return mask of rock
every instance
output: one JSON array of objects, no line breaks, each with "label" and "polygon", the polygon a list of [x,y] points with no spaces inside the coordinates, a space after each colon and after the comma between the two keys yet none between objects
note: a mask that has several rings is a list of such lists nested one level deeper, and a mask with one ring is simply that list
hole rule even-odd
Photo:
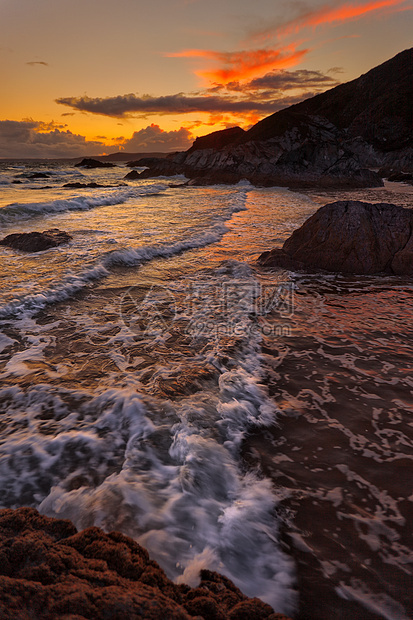
[{"label": "rock", "polygon": [[227,129],[213,132],[205,136],[196,138],[191,148],[186,152],[190,153],[196,150],[200,150],[212,148],[215,149],[219,149],[224,147],[243,137],[245,134],[244,130],[237,126]]},{"label": "rock", "polygon": [[407,173],[399,171],[400,172],[393,173],[388,176],[388,181],[395,182],[407,182],[409,183],[413,181],[413,173]]},{"label": "rock", "polygon": [[36,172],[28,175],[27,174],[27,178],[32,179],[42,179],[49,178],[50,176],[50,175],[46,173]]},{"label": "rock", "polygon": [[70,182],[65,184],[61,187],[66,188],[74,189],[89,188],[109,188],[122,186],[126,186],[126,184],[122,183],[114,185],[109,185],[99,184],[95,182],[84,183],[76,182]]},{"label": "rock", "polygon": [[126,164],[127,167],[148,167],[154,164],[158,163],[158,162],[160,158],[158,157],[151,157],[147,156],[149,157],[143,157],[137,160],[129,161]]},{"label": "rock", "polygon": [[373,274],[384,273],[402,275],[413,275],[413,211],[396,205],[384,203],[372,204],[356,201],[341,201],[323,206],[286,240],[282,248],[263,253],[258,260],[263,267],[278,267],[294,270],[322,270],[350,274]]},{"label": "rock", "polygon": [[66,232],[58,229],[52,229],[41,232],[34,231],[27,233],[17,233],[8,235],[0,241],[0,244],[11,248],[17,250],[29,252],[37,252],[58,246],[71,240],[72,236]]},{"label": "rock", "polygon": [[285,616],[275,614],[270,606],[255,598],[250,600],[240,592],[229,579],[207,570],[201,571],[201,582],[197,588],[176,584],[169,580],[158,564],[150,559],[146,550],[130,538],[117,532],[106,533],[94,526],[78,533],[70,521],[47,518],[32,508],[0,509],[0,617],[4,620],[28,619],[45,620],[61,619],[91,620],[106,618],[117,620],[158,620],[188,620],[195,617],[199,620],[253,619],[288,620]]},{"label": "rock", "polygon": [[150,178],[160,176],[174,176],[178,174],[183,174],[183,165],[173,159],[165,158],[161,159],[157,158],[152,159],[148,158],[139,161],[138,163],[139,167],[145,166],[147,168],[140,173],[140,178]]},{"label": "rock", "polygon": [[135,170],[132,170],[124,176],[124,179],[133,180],[135,180],[139,178],[140,177],[140,173],[139,172]]},{"label": "rock", "polygon": [[85,158],[80,162],[76,164],[75,163],[75,167],[82,167],[90,169],[97,168],[112,168],[116,165],[110,162],[103,162],[95,159],[89,158]]}]

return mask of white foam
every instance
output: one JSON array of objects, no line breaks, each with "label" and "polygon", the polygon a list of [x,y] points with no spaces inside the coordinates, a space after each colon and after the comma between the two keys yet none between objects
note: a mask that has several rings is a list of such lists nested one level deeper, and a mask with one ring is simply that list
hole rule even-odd
[{"label": "white foam", "polygon": [[11,338],[0,332],[0,353],[1,353],[7,348],[13,345],[13,344],[17,342],[16,340]]},{"label": "white foam", "polygon": [[151,185],[131,188],[113,189],[109,189],[103,192],[100,188],[99,193],[85,195],[78,195],[65,199],[59,199],[48,202],[30,203],[17,203],[6,205],[0,209],[0,223],[11,223],[17,220],[28,219],[41,215],[61,213],[69,211],[84,211],[103,206],[121,204],[132,198],[159,193],[166,189],[166,185],[162,184],[155,184]]},{"label": "white foam", "polygon": [[[55,460],[51,470],[58,474],[51,489],[39,503],[40,510],[51,516],[71,518],[79,529],[96,524],[107,530],[117,529],[133,537],[146,547],[172,579],[198,584],[200,567],[218,570],[227,576],[248,595],[260,597],[278,610],[292,615],[296,602],[293,561],[280,550],[278,524],[274,514],[277,498],[270,481],[254,473],[245,473],[241,465],[239,451],[242,438],[249,429],[274,423],[277,411],[263,384],[258,353],[258,339],[250,338],[246,331],[241,355],[235,351],[228,370],[216,359],[216,368],[220,368],[220,378],[216,388],[181,397],[173,402],[140,395],[135,387],[119,389],[114,387],[89,400],[70,421],[62,420],[62,431],[53,439],[31,432],[31,443],[40,444],[49,468],[51,451]],[[57,464],[67,459],[68,446],[74,455],[72,470],[64,475],[56,471]],[[169,369],[160,365],[155,374],[167,377],[176,367],[171,359]],[[78,488],[72,488],[70,480],[82,475],[85,480]],[[214,351],[205,351],[200,359],[213,361]],[[248,304],[240,313],[240,319],[248,320]],[[89,483],[95,471],[100,482]],[[117,356],[117,366],[123,366],[122,357]],[[232,271],[227,265],[223,279]],[[234,263],[233,270],[239,271],[239,265]]]},{"label": "white foam", "polygon": [[353,579],[351,585],[340,582],[340,586],[336,588],[337,593],[343,598],[349,600],[355,600],[370,611],[387,620],[409,620],[402,605],[394,600],[385,593],[374,593],[364,584],[361,581]]},{"label": "white foam", "polygon": [[[219,400],[211,407],[199,396],[190,397],[177,406],[169,405],[170,411],[179,421],[171,429],[161,424],[165,417],[165,406],[152,401],[147,404],[133,391],[111,389],[87,405],[87,411],[102,411],[96,422],[87,424],[82,432],[59,434],[53,442],[60,452],[69,441],[94,454],[97,460],[113,458],[114,453],[121,451],[121,465],[116,473],[106,476],[99,486],[67,490],[66,481],[58,483],[40,505],[40,510],[50,516],[70,517],[79,528],[97,524],[107,530],[118,529],[136,538],[166,570],[169,576],[181,581],[187,578],[193,583],[199,581],[199,567],[218,569],[229,577],[247,594],[259,596],[280,610],[291,613],[295,604],[293,561],[280,551],[277,541],[278,534],[273,512],[276,501],[270,482],[250,474],[244,475],[240,470],[234,447],[238,442],[237,434],[253,422],[242,421],[243,406],[239,407],[240,417],[237,428],[227,425],[217,427],[210,417],[212,413],[219,424]],[[245,384],[246,394],[239,394],[240,400],[250,399],[252,378]],[[259,424],[260,414],[258,406],[255,415],[248,413]],[[204,423],[209,418],[210,426]]]}]

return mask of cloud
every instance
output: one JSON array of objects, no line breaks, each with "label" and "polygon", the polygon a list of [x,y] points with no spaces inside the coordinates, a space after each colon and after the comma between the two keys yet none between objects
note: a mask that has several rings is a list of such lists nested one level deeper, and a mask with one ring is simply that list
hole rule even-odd
[{"label": "cloud", "polygon": [[[280,71],[273,71],[262,76],[254,79],[247,83],[233,82],[226,84],[226,89],[232,91],[241,91],[239,92],[265,90],[265,97],[274,99],[283,91],[300,89],[301,91],[310,89],[323,91],[338,85],[338,81],[332,77],[326,75],[319,71],[303,70],[287,71],[284,70]],[[256,92],[253,95],[258,96]],[[329,72],[336,72],[331,70]]]},{"label": "cloud", "polygon": [[21,121],[0,120],[0,158],[68,158],[81,156],[86,153],[91,155],[101,153],[105,150],[105,146],[102,142],[87,141],[85,137],[63,129],[64,126],[29,119]]},{"label": "cloud", "polygon": [[147,95],[139,96],[130,94],[104,98],[74,97],[58,98],[56,102],[80,111],[114,117],[122,117],[133,114],[143,116],[172,114],[183,114],[203,112],[208,113],[239,113],[258,112],[265,114],[273,111],[272,103],[239,98],[204,95],[194,96],[181,93],[172,95],[154,97]]},{"label": "cloud", "polygon": [[159,125],[151,124],[145,128],[134,132],[130,139],[119,139],[118,143],[122,150],[136,152],[163,151],[186,150],[193,144],[194,137],[188,129],[182,127],[178,130],[166,131],[160,128]]},{"label": "cloud", "polygon": [[185,50],[180,52],[168,54],[169,57],[201,58],[212,60],[221,65],[215,68],[198,70],[195,71],[196,74],[212,82],[223,84],[236,80],[244,80],[259,76],[263,74],[263,72],[276,69],[284,69],[295,66],[300,63],[309,50],[296,50],[294,46],[284,47],[286,48],[274,49],[267,49],[249,50],[230,52],[217,52],[209,50]]},{"label": "cloud", "polygon": [[308,27],[315,28],[322,25],[329,24],[337,24],[360,19],[370,14],[375,13],[380,16],[384,12],[393,12],[403,10],[412,10],[411,5],[406,5],[406,0],[372,0],[362,3],[342,3],[339,7],[335,3],[327,4],[320,8],[315,10],[303,10],[301,15],[280,25],[279,19],[254,32],[251,40],[260,40],[271,37],[278,36],[285,36],[294,33],[296,34],[303,29]]},{"label": "cloud", "polygon": [[185,150],[192,145],[194,138],[190,129],[182,127],[178,130],[168,131],[163,130],[157,124],[152,124],[141,130],[134,132],[131,138],[120,137],[116,141],[116,146],[111,147],[105,144],[106,136],[99,136],[99,140],[89,141],[83,136],[71,132],[62,125],[28,119],[21,121],[0,120],[0,158],[20,159],[31,158],[69,158],[98,155],[119,150],[137,152]]},{"label": "cloud", "polygon": [[29,61],[31,62],[26,62],[27,65],[33,66],[40,65],[44,66],[48,66],[50,65],[46,62],[40,61]]},{"label": "cloud", "polygon": [[[211,88],[194,95],[186,95],[182,93],[157,97],[146,95],[141,96],[130,94],[106,98],[70,97],[58,99],[58,103],[68,106],[78,111],[118,118],[136,116],[145,118],[152,115],[207,114],[209,120],[190,121],[189,127],[194,127],[194,121],[204,126],[217,124],[233,126],[235,122],[244,126],[253,124],[265,116],[333,87],[340,83],[331,75],[326,75],[319,71],[299,70],[292,71],[280,70],[270,72],[246,82],[232,81],[224,85],[215,83]],[[164,141],[167,148],[174,148],[175,146],[167,142],[167,133],[159,130],[157,136],[160,144]],[[182,149],[187,141],[182,133],[178,141],[182,139],[182,143],[176,147]],[[137,140],[145,139],[144,133],[136,132]],[[176,136],[176,132],[169,132],[171,136]],[[151,124],[151,128],[159,126]],[[332,69],[329,73],[335,73]],[[141,132],[150,130],[147,128]],[[136,150],[143,148],[139,146]]]}]

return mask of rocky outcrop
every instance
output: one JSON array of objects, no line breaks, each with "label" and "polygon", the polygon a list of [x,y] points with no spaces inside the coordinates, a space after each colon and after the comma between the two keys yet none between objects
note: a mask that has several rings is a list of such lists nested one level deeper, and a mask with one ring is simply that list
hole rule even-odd
[{"label": "rocky outcrop", "polygon": [[294,270],[322,270],[350,274],[377,274],[382,273],[402,275],[413,275],[413,211],[396,205],[384,203],[372,204],[356,201],[339,201],[322,207],[286,240],[282,248],[263,253],[257,260],[262,266],[272,268],[278,267]]},{"label": "rocky outcrop", "polygon": [[197,179],[197,184],[226,183],[235,183],[245,179],[258,186],[286,186],[296,188],[315,187],[369,187],[380,186],[384,183],[379,175],[361,167],[358,155],[353,152],[351,147],[353,140],[348,140],[345,134],[324,118],[299,115],[289,115],[288,127],[283,134],[266,140],[226,146],[220,149],[191,149],[168,158],[147,163],[149,167],[140,174],[141,178],[182,174],[191,179]]},{"label": "rocky outcrop", "polygon": [[0,617],[4,620],[55,620],[96,620],[106,618],[117,620],[158,620],[188,620],[195,617],[199,620],[289,620],[284,616],[274,613],[271,607],[258,599],[249,599],[240,592],[229,579],[207,570],[201,571],[201,584],[196,588],[175,584],[168,579],[158,564],[150,559],[146,550],[130,538],[117,532],[106,533],[94,526],[78,533],[70,521],[53,519],[42,516],[34,508],[20,508],[16,510],[0,510]]},{"label": "rocky outcrop", "polygon": [[127,166],[131,168],[138,167],[149,167],[152,165],[156,165],[157,163],[161,163],[159,157],[154,157],[146,156],[140,158],[136,160],[132,160],[127,162],[126,165]]},{"label": "rocky outcrop", "polygon": [[42,232],[35,231],[27,233],[17,233],[8,235],[0,241],[0,245],[4,245],[13,249],[28,252],[38,252],[52,248],[68,242],[72,239],[72,236],[66,232],[58,229],[50,229]]},{"label": "rocky outcrop", "polygon": [[191,149],[184,153],[179,153],[165,159],[146,163],[149,167],[140,174],[141,178],[182,174],[191,179],[197,179],[196,184],[237,183],[244,178],[257,186],[285,186],[300,188],[317,186],[332,187],[364,187],[379,186],[383,184],[381,177],[377,174],[361,167],[357,156],[353,154],[346,136],[331,123],[320,117],[294,116],[289,118],[289,128],[282,135],[265,141],[225,146],[220,149]]},{"label": "rocky outcrop", "polygon": [[186,152],[190,153],[197,150],[211,149],[220,149],[244,137],[245,131],[237,126],[227,129],[213,132],[205,136],[196,138],[191,148]]},{"label": "rocky outcrop", "polygon": [[378,173],[384,178],[385,178],[389,181],[394,182],[400,182],[409,184],[413,184],[413,172],[405,172],[401,170],[392,168],[385,167],[380,169]]},{"label": "rocky outcrop", "polygon": [[89,169],[100,168],[112,168],[116,165],[110,162],[105,162],[101,161],[91,158],[85,158],[80,162],[76,164],[75,163],[75,167],[81,167]]}]

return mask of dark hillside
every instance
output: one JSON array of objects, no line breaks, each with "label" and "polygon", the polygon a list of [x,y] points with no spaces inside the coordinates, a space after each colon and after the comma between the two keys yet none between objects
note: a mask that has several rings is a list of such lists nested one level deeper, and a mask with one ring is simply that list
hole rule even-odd
[{"label": "dark hillside", "polygon": [[307,114],[323,116],[340,129],[348,129],[349,136],[360,136],[376,148],[385,151],[404,148],[413,144],[413,48],[404,51],[360,77],[274,114],[260,121],[248,131],[242,139],[243,142],[268,140],[273,137],[279,136],[292,127]]}]

